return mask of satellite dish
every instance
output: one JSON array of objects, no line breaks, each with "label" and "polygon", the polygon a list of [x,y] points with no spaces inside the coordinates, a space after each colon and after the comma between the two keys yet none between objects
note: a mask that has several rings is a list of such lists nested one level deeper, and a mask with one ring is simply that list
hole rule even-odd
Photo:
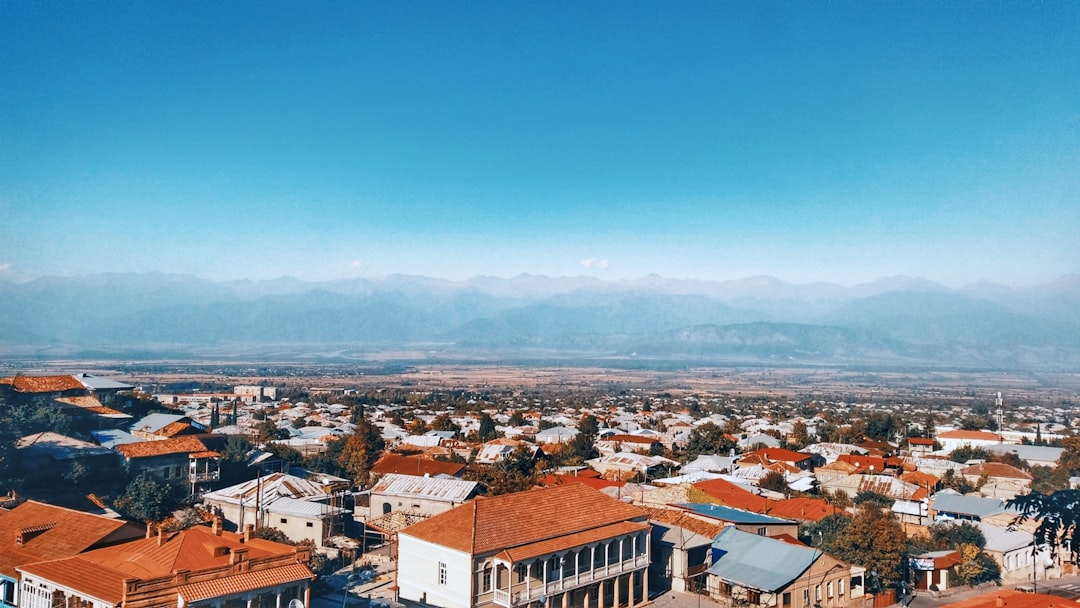
[{"label": "satellite dish", "polygon": [[299,599],[291,599],[288,604],[288,608],[305,608],[303,601]]}]

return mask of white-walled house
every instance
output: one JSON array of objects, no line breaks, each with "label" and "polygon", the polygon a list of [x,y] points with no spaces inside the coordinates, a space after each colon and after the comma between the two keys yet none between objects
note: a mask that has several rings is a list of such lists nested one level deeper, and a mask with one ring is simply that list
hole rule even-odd
[{"label": "white-walled house", "polygon": [[582,484],[568,484],[489,498],[482,497],[398,532],[398,585],[400,598],[442,608],[542,606],[546,608],[601,608],[626,605],[632,607],[648,598],[649,526],[645,512]]}]

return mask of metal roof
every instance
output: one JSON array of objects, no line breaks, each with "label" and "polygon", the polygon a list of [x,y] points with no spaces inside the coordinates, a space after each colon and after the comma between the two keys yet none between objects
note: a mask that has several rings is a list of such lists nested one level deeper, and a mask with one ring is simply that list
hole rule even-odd
[{"label": "metal roof", "polygon": [[477,482],[460,480],[455,478],[427,477],[389,473],[382,477],[371,490],[371,494],[380,494],[407,497],[416,497],[440,501],[461,503],[470,498],[478,486]]},{"label": "metal roof", "polygon": [[934,511],[949,513],[955,513],[980,517],[985,517],[1005,511],[1005,503],[1001,499],[976,496],[967,496],[944,492],[939,492],[933,496],[931,507]]},{"label": "metal roof", "polygon": [[727,527],[717,536],[712,545],[714,564],[707,570],[712,575],[739,586],[770,592],[780,590],[804,573],[823,553],[815,549],[741,531],[733,527]]},{"label": "metal roof", "polygon": [[676,506],[699,515],[738,524],[793,524],[794,522],[721,505],[697,503],[683,503]]},{"label": "metal roof", "polygon": [[346,509],[331,506],[327,504],[306,500],[301,500],[285,497],[279,497],[265,508],[267,512],[280,515],[286,515],[310,519],[322,519],[347,513]]}]

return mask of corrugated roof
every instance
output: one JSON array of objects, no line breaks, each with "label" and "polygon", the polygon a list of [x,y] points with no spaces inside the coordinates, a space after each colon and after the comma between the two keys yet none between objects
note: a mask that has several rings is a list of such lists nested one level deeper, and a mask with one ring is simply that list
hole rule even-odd
[{"label": "corrugated roof", "polygon": [[975,496],[967,496],[944,492],[934,495],[931,504],[932,509],[939,512],[955,513],[980,517],[985,517],[1005,511],[1005,503],[1001,499]]},{"label": "corrugated roof", "polygon": [[743,587],[770,592],[784,588],[804,572],[822,555],[820,551],[803,546],[794,545],[778,540],[741,531],[733,527],[727,527],[713,542],[714,555],[719,555],[707,572],[726,581]]},{"label": "corrugated roof", "polygon": [[190,435],[157,441],[147,441],[136,443],[128,443],[116,445],[114,449],[128,459],[135,458],[159,456],[169,454],[206,452],[208,448],[197,438]]},{"label": "corrugated roof", "polygon": [[371,493],[407,497],[417,497],[432,500],[461,503],[470,498],[478,486],[478,482],[460,480],[455,478],[439,478],[396,474],[392,473],[386,475],[372,487]]},{"label": "corrugated roof", "polygon": [[272,473],[261,478],[247,481],[204,494],[203,499],[207,501],[216,501],[236,504],[255,505],[257,493],[260,506],[266,507],[283,498],[300,499],[324,498],[327,494],[326,488],[322,485],[306,479],[285,473]]},{"label": "corrugated roof", "polygon": [[724,505],[693,503],[685,503],[674,506],[701,515],[722,521],[740,524],[772,524],[776,525],[783,524],[794,524],[795,522],[725,506]]},{"label": "corrugated roof", "polygon": [[464,464],[407,456],[389,453],[385,453],[372,468],[372,473],[379,475],[394,473],[409,475],[432,475],[444,474],[457,476],[466,468]]},{"label": "corrugated roof", "polygon": [[327,504],[305,500],[300,500],[281,496],[266,507],[267,512],[283,515],[287,515],[309,519],[322,519],[347,513],[347,510],[337,507],[333,507]]}]

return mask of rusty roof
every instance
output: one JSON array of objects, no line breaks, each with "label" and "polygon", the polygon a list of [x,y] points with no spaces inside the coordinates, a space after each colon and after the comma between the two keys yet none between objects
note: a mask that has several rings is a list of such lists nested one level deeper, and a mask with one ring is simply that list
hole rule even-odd
[{"label": "rusty roof", "polygon": [[15,391],[23,393],[47,393],[74,390],[86,390],[85,386],[73,376],[67,375],[45,376],[34,376],[16,375],[16,376],[4,379],[0,382],[11,385]]},{"label": "rusty roof", "polygon": [[389,453],[385,453],[372,468],[371,472],[378,475],[393,473],[408,475],[431,476],[442,474],[457,476],[466,468],[464,464]]},{"label": "rusty roof", "polygon": [[117,445],[114,449],[128,459],[184,453],[199,453],[207,451],[207,446],[194,436],[182,436],[174,438],[156,441],[147,441]]},{"label": "rusty roof", "polygon": [[774,506],[774,502],[762,496],[753,493],[733,483],[720,478],[693,483],[692,487],[697,488],[722,504],[758,513],[768,513]]},{"label": "rusty roof", "polygon": [[646,515],[640,508],[621,502],[585,485],[573,483],[547,488],[537,489],[489,498],[482,497],[404,529],[400,533],[475,555],[506,550],[627,521],[644,520]]}]

